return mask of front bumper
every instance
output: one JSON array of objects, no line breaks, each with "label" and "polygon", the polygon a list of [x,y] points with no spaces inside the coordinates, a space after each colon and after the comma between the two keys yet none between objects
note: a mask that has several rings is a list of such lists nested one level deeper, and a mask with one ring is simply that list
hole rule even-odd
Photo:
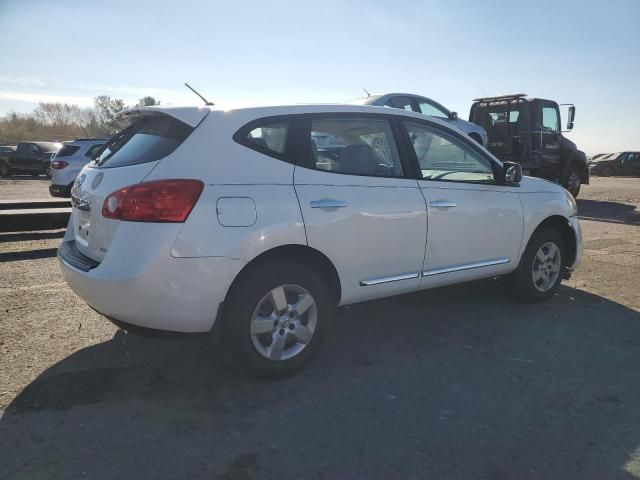
[{"label": "front bumper", "polygon": [[569,222],[574,232],[576,240],[576,244],[575,257],[572,265],[568,266],[567,269],[569,272],[573,272],[580,264],[582,259],[583,251],[583,244],[582,233],[577,214],[576,216],[569,217]]},{"label": "front bumper", "polygon": [[[246,262],[223,257],[175,258],[170,255],[170,246],[165,239],[154,235],[115,237],[102,262],[91,265],[89,260],[76,250],[77,258],[73,259],[73,238],[68,234],[57,253],[64,278],[73,291],[97,311],[110,318],[135,326],[177,332],[207,332],[212,329],[220,305],[223,301],[233,280]],[[66,232],[73,231],[72,220]]]}]

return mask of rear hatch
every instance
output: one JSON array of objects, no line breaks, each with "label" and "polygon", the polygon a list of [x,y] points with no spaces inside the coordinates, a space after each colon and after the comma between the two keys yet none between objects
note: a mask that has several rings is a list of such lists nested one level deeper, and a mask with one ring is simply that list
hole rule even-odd
[{"label": "rear hatch", "polygon": [[185,109],[175,109],[180,119],[173,115],[172,109],[143,109],[127,112],[121,117],[126,127],[110,139],[97,153],[96,159],[84,168],[76,180],[72,189],[72,211],[75,245],[80,253],[98,262],[102,261],[119,226],[120,220],[104,218],[102,214],[102,208],[106,198],[115,191],[142,182],[160,161],[176,155],[176,151],[210,110],[192,108],[198,115],[190,114],[185,115]]}]

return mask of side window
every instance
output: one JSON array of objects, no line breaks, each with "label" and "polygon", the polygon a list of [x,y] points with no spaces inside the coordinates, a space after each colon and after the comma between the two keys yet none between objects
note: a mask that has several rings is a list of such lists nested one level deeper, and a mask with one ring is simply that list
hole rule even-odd
[{"label": "side window", "polygon": [[413,111],[412,106],[411,99],[407,97],[398,96],[396,97],[392,97],[388,102],[387,100],[386,106],[388,106],[408,111]]},{"label": "side window", "polygon": [[40,150],[38,146],[34,144],[29,144],[28,147],[27,151],[29,155],[34,156],[38,155],[40,152]]},{"label": "side window", "polygon": [[481,183],[495,183],[491,162],[473,149],[451,135],[418,123],[405,122],[406,127],[418,161],[423,179],[428,180]]},{"label": "side window", "polygon": [[425,115],[433,116],[436,117],[446,119],[448,118],[448,114],[436,106],[428,102],[420,102],[419,105],[420,112]]},{"label": "side window", "polygon": [[553,107],[542,107],[542,127],[547,130],[554,132],[558,132],[559,130],[558,111]]},{"label": "side window", "polygon": [[94,158],[93,157],[96,153],[102,146],[104,144],[97,144],[90,147],[85,154],[86,157]]},{"label": "side window", "polygon": [[240,131],[240,135],[235,139],[240,143],[248,147],[271,156],[280,157],[285,153],[290,125],[288,121],[264,119],[264,123],[253,124],[249,130],[245,129]]},{"label": "side window", "polygon": [[316,169],[341,174],[361,175],[385,177],[399,177],[403,175],[401,165],[389,122],[384,119],[379,119],[356,117],[351,118],[342,116],[334,118],[328,117],[316,118],[312,119],[311,134],[311,148],[313,156],[313,165]]},{"label": "side window", "polygon": [[26,144],[22,143],[20,144],[19,144],[16,150],[16,154],[20,156],[23,156],[28,154],[30,144]]}]

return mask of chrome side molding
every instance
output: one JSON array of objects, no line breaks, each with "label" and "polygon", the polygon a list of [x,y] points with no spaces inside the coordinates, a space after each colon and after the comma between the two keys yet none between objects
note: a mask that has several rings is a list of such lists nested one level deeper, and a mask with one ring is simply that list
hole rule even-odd
[{"label": "chrome side molding", "polygon": [[418,278],[420,272],[415,272],[411,273],[408,273],[369,279],[359,281],[360,286],[371,286],[386,283]]},{"label": "chrome side molding", "polygon": [[509,258],[498,258],[484,261],[458,265],[423,271],[422,274],[423,277],[466,270],[485,267],[509,263],[511,259]]}]

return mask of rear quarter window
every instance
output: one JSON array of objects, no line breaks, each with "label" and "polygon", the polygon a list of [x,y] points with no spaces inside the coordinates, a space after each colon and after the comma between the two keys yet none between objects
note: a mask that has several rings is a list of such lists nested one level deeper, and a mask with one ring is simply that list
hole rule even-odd
[{"label": "rear quarter window", "polygon": [[96,160],[99,167],[110,168],[135,165],[156,161],[172,153],[192,132],[193,128],[175,118],[165,115],[156,115],[152,116],[144,116],[111,138],[102,148]]},{"label": "rear quarter window", "polygon": [[71,156],[77,152],[80,148],[79,146],[71,145],[64,145],[57,153],[56,157],[66,157]]}]

